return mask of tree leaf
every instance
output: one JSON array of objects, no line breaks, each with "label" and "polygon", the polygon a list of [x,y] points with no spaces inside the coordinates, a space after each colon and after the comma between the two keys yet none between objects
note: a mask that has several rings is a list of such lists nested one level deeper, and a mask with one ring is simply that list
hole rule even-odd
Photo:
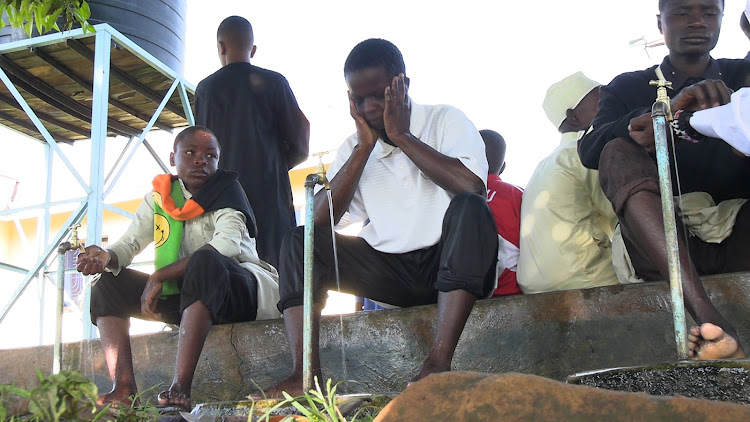
[{"label": "tree leaf", "polygon": [[90,7],[88,3],[86,1],[82,1],[80,7],[79,5],[79,9],[84,20],[87,20],[91,15]]},{"label": "tree leaf", "polygon": [[34,8],[34,21],[37,31],[40,35],[47,31],[44,30],[44,23],[45,23],[43,15],[39,6],[40,5],[35,5]]}]

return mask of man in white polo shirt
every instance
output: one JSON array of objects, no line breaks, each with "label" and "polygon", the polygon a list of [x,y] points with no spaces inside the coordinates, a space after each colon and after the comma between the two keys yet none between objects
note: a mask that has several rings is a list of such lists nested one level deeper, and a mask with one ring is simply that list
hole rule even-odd
[{"label": "man in white polo shirt", "polygon": [[[484,144],[477,130],[462,112],[450,106],[424,106],[413,103],[407,94],[409,79],[404,76],[405,66],[400,51],[390,42],[380,39],[369,39],[355,46],[346,60],[344,72],[349,89],[350,111],[358,131],[345,141],[329,171],[334,217],[338,226],[361,221],[367,222],[358,236],[336,235],[341,291],[402,307],[438,303],[438,313],[434,341],[421,368],[411,381],[416,381],[432,373],[448,371],[457,342],[476,299],[490,296],[496,283],[497,231],[485,197],[488,168]],[[280,295],[279,310],[283,312],[293,357],[292,375],[265,392],[270,397],[279,396],[281,391],[299,395],[302,385],[303,226],[289,232],[282,245],[280,272]],[[316,311],[313,327],[313,371],[320,377],[320,361],[318,353],[318,324],[322,299],[327,288],[336,288],[329,210],[326,192],[321,190],[315,196],[315,258],[313,271]]]}]

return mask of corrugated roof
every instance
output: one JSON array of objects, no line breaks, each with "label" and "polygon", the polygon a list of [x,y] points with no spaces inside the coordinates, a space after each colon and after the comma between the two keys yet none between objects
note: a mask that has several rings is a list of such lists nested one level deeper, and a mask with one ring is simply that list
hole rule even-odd
[{"label": "corrugated roof", "polygon": [[[57,142],[68,142],[90,138],[93,88],[95,34],[84,34],[73,30],[67,38],[64,34],[55,34],[0,46],[0,66]],[[136,136],[141,133],[175,80],[174,74],[164,70],[164,66],[152,65],[135,49],[113,36],[112,40],[107,131],[108,136]],[[41,134],[4,84],[0,83],[0,124],[36,139],[45,142]],[[189,125],[180,98],[179,90],[175,90],[154,127],[169,130]],[[186,85],[191,107],[194,102],[194,90]],[[105,25],[108,30],[119,35],[115,30]]]}]

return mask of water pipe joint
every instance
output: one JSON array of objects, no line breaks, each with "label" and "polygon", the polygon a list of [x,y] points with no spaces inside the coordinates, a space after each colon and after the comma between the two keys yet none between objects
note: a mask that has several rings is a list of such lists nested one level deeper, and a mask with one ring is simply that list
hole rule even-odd
[{"label": "water pipe joint", "polygon": [[651,114],[652,118],[663,117],[667,117],[669,113],[669,106],[667,103],[660,101],[656,101],[653,105]]}]

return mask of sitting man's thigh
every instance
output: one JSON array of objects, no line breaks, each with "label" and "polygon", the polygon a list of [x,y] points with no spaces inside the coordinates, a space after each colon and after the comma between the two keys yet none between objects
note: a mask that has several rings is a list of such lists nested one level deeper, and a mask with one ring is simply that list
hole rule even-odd
[{"label": "sitting man's thigh", "polygon": [[[116,276],[108,272],[103,273],[92,283],[91,296],[91,320],[96,324],[97,317],[112,316],[126,319],[131,317],[146,319],[141,312],[141,296],[148,280],[149,274],[125,268]],[[164,301],[160,299],[156,312],[161,314],[161,321],[173,324],[179,324],[180,320],[179,305],[179,295],[165,297]]]}]

